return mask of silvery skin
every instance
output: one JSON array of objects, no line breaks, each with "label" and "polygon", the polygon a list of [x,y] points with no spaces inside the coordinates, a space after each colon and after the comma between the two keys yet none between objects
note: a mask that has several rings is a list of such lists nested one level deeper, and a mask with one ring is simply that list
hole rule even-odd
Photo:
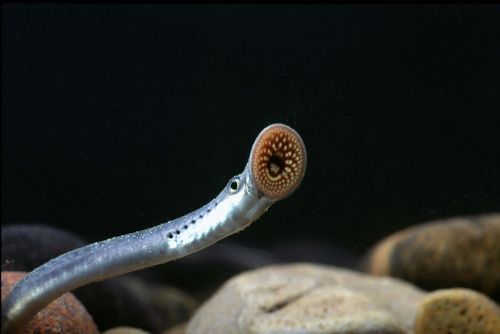
[{"label": "silvery skin", "polygon": [[[17,283],[2,303],[2,334],[17,333],[42,309],[55,299],[67,292],[90,283],[103,280],[177,259],[201,250],[224,238],[241,230],[259,218],[275,202],[291,194],[300,183],[305,171],[305,148],[300,137],[294,130],[283,124],[273,124],[264,129],[258,137],[252,148],[249,161],[242,173],[231,178],[227,184],[217,197],[204,206],[184,216],[148,229],[94,243],[61,255],[51,260],[34,270]],[[293,155],[288,152],[284,152],[278,138],[294,139],[297,154],[302,153],[298,168],[294,175],[287,166],[292,164],[284,158]],[[263,181],[255,178],[268,175],[261,170],[255,172],[259,165],[272,170],[272,179]],[[259,184],[269,184],[273,189],[259,189]],[[283,180],[276,171],[282,168]]]}]

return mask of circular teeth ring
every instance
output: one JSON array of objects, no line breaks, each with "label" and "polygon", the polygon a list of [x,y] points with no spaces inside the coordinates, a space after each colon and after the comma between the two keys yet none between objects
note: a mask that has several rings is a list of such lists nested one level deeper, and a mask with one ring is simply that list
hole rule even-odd
[{"label": "circular teeth ring", "polygon": [[286,197],[292,193],[300,184],[305,172],[307,159],[305,146],[301,138],[297,132],[291,128],[283,124],[274,124],[265,128],[259,135],[253,145],[250,161],[251,175],[253,180],[259,191],[268,197],[275,199],[280,199]]}]

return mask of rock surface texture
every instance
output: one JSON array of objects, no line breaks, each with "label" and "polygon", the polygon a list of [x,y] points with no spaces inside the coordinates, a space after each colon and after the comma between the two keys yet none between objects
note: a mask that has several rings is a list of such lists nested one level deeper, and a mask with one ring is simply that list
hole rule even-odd
[{"label": "rock surface texture", "polygon": [[415,324],[415,334],[470,334],[474,333],[489,334],[496,334],[500,333],[500,308],[496,304],[483,294],[467,289],[445,289],[431,293],[423,299],[418,309]]},{"label": "rock surface texture", "polygon": [[123,326],[121,327],[116,327],[105,331],[101,334],[150,334],[150,333],[141,329],[133,327],[129,327]]},{"label": "rock surface texture", "polygon": [[190,334],[213,333],[349,333],[387,333],[412,333],[417,306],[424,293],[410,285],[395,279],[374,277],[338,268],[309,264],[293,264],[287,265],[271,266],[241,274],[229,280],[201,307],[190,321],[186,332]]},{"label": "rock surface texture", "polygon": [[500,214],[486,215],[437,221],[408,228],[390,236],[380,242],[372,251],[366,266],[368,272],[377,275],[386,275],[401,278],[429,290],[454,287],[467,287],[487,294],[498,300],[500,295]]},{"label": "rock surface texture", "polygon": [[[31,333],[44,334],[55,333],[94,334],[99,332],[92,318],[87,312],[84,306],[70,293],[66,293],[51,303],[34,317],[22,333],[25,334]],[[23,272],[10,272],[6,271],[1,273],[1,295],[2,301],[8,294],[16,283],[27,274]]]}]

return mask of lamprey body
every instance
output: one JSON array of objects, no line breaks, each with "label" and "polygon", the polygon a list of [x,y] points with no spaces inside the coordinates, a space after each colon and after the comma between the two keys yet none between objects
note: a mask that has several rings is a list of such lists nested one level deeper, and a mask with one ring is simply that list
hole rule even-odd
[{"label": "lamprey body", "polygon": [[243,172],[231,179],[219,195],[205,206],[182,217],[148,229],[91,244],[64,254],[35,269],[16,285],[2,303],[2,334],[17,333],[42,309],[53,300],[65,293],[84,285],[180,258],[209,246],[219,240],[241,230],[257,219],[275,202],[290,195],[300,184],[305,172],[307,159],[305,147],[299,135],[291,128],[282,124],[273,124],[264,129],[259,135],[253,145],[249,160]]}]

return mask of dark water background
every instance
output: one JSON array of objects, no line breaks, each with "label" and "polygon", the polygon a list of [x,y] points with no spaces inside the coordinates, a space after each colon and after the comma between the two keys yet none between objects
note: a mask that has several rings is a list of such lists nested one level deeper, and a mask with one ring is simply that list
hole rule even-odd
[{"label": "dark water background", "polygon": [[261,129],[274,121],[289,124],[301,133],[308,149],[308,169],[302,185],[293,196],[275,205],[256,224],[229,239],[232,243],[257,248],[271,255],[280,248],[289,260],[342,262],[342,256],[360,256],[379,239],[399,229],[431,219],[500,211],[500,6],[272,6],[52,5],[2,5],[2,224],[17,222],[41,222],[66,229],[93,241],[149,227],[191,211],[212,199],[233,175],[243,170],[253,141]]}]

